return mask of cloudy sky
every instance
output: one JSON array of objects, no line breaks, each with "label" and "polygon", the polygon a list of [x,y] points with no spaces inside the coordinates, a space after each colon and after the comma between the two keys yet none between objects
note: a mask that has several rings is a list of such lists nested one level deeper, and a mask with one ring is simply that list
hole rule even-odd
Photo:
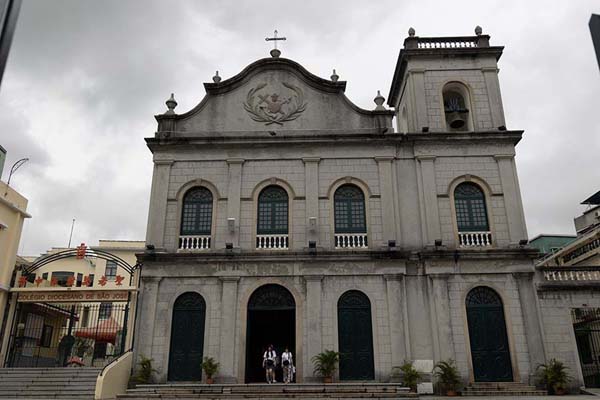
[{"label": "cloudy sky", "polygon": [[525,135],[516,152],[530,238],[539,233],[574,233],[572,219],[584,209],[578,203],[600,188],[600,71],[595,59],[587,23],[592,12],[600,13],[598,0],[556,1],[503,0],[499,1],[349,1],[213,1],[62,1],[24,0],[0,94],[0,144],[9,151],[4,181],[13,162],[25,156],[32,160],[15,174],[12,185],[27,197],[32,218],[26,223],[19,254],[35,255],[53,246],[66,246],[72,218],[77,219],[72,243],[97,243],[98,239],[144,239],[152,166],[143,138],[153,135],[156,125],[153,116],[165,110],[164,102],[173,91],[179,104],[177,111],[182,113],[196,105],[204,95],[202,83],[210,80],[216,69],[224,79],[237,73],[248,64],[267,55],[270,47],[263,39],[276,28],[289,39],[282,46],[283,56],[296,60],[318,76],[329,77],[333,67],[347,84],[347,96],[361,107],[372,109],[376,89],[387,95],[399,50],[410,26],[421,36],[472,35],[476,24],[492,37],[492,44],[507,46],[500,62],[502,90],[508,129],[525,129]]}]

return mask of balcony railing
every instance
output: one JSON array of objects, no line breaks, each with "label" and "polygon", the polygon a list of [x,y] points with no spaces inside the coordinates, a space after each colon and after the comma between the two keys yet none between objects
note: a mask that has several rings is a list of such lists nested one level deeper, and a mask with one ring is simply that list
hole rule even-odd
[{"label": "balcony railing", "polygon": [[544,280],[548,282],[600,282],[600,266],[588,266],[584,267],[544,267],[540,268],[543,273]]},{"label": "balcony railing", "polygon": [[459,247],[488,247],[492,246],[492,235],[490,231],[482,231],[480,232],[458,232]]},{"label": "balcony railing", "polygon": [[351,249],[356,248],[358,249],[363,248],[368,248],[367,233],[337,233],[334,235],[335,239],[335,249],[344,249],[349,248]]},{"label": "balcony railing", "polygon": [[418,40],[418,48],[422,49],[427,48],[473,48],[478,47],[478,37],[434,37],[430,38],[420,37]]},{"label": "balcony railing", "polygon": [[179,250],[188,250],[197,251],[206,250],[211,248],[211,235],[188,235],[184,236],[179,236]]},{"label": "balcony railing", "polygon": [[266,235],[256,235],[256,248],[260,250],[285,250],[289,248],[289,234],[274,234],[270,235],[268,234]]}]

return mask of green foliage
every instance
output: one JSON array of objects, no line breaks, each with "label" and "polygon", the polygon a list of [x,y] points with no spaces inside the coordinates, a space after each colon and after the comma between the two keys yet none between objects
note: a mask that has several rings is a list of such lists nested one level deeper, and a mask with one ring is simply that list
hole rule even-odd
[{"label": "green foliage", "polygon": [[215,360],[211,357],[204,357],[204,359],[201,365],[207,377],[208,378],[212,378],[217,372],[219,368],[219,363],[215,362]]},{"label": "green foliage", "polygon": [[142,384],[148,384],[153,382],[152,374],[158,371],[152,367],[153,359],[146,358],[145,356],[141,355],[140,357],[141,359],[138,364],[139,366],[137,373],[133,376],[131,380],[135,383]]},{"label": "green foliage", "polygon": [[438,379],[438,380],[441,385],[446,391],[451,390],[456,390],[461,382],[459,372],[455,364],[454,360],[450,359],[446,361],[441,361],[436,364],[434,368],[434,374]]},{"label": "green foliage", "polygon": [[402,372],[402,383],[405,387],[409,387],[415,393],[417,389],[417,385],[421,378],[421,373],[415,369],[411,362],[405,361],[400,368]]},{"label": "green foliage", "polygon": [[314,367],[314,374],[319,376],[326,377],[332,377],[337,368],[337,365],[341,354],[332,350],[326,350],[318,354],[313,357],[312,360]]},{"label": "green foliage", "polygon": [[571,381],[571,377],[566,370],[570,369],[564,365],[564,363],[553,358],[545,364],[541,364],[537,366],[537,370],[538,383],[543,384],[551,395],[558,390],[566,388],[567,383]]}]

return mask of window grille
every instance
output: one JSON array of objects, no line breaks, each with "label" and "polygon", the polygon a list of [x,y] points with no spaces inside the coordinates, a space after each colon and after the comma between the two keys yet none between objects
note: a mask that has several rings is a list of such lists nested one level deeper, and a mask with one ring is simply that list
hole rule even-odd
[{"label": "window grille", "polygon": [[117,273],[117,264],[113,261],[108,261],[110,260],[106,261],[105,276],[107,280],[115,280]]},{"label": "window grille", "polygon": [[288,196],[286,191],[282,188],[278,186],[268,186],[259,194],[258,201],[257,234],[261,235],[268,234],[288,234]]},{"label": "window grille", "polygon": [[365,201],[363,192],[357,187],[353,185],[344,185],[337,189],[334,195],[334,207],[335,233],[366,233]]},{"label": "window grille", "polygon": [[467,182],[468,183],[462,183],[456,187],[454,194],[455,207],[458,229],[459,232],[480,232],[489,231],[487,211],[484,194],[480,187],[475,184]]},{"label": "window grille", "polygon": [[190,190],[185,194],[183,201],[181,228],[181,235],[211,235],[213,199],[212,194],[208,189],[202,187],[198,187]]}]

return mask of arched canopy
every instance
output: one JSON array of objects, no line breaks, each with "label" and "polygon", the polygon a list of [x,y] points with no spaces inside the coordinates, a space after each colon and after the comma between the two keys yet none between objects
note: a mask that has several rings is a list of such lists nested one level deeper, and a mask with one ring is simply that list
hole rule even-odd
[{"label": "arched canopy", "polygon": [[257,234],[288,234],[288,194],[282,187],[275,185],[270,185],[263,189],[258,196],[257,219]]},{"label": "arched canopy", "polygon": [[295,301],[293,295],[283,286],[276,284],[267,284],[260,287],[253,292],[248,302],[248,310],[286,310],[295,309]]},{"label": "arched canopy", "polygon": [[78,247],[80,248],[70,249],[50,254],[40,258],[30,265],[23,268],[22,275],[26,276],[33,273],[40,268],[50,263],[63,259],[76,257],[97,258],[113,262],[118,266],[124,270],[131,276],[135,270],[142,265],[138,263],[133,266],[121,258],[111,253],[104,251],[105,250],[92,249],[85,247]]},{"label": "arched canopy", "polygon": [[213,198],[211,191],[204,187],[194,187],[186,192],[183,199],[181,222],[181,235],[210,235],[212,226]]},{"label": "arched canopy", "polygon": [[470,182],[463,182],[456,187],[454,193],[455,208],[458,228],[458,232],[481,231],[489,231],[489,227],[487,211],[484,192],[477,184]]},{"label": "arched canopy", "polygon": [[337,189],[334,194],[334,209],[335,233],[366,233],[365,199],[364,194],[360,188],[352,184],[344,184]]}]

